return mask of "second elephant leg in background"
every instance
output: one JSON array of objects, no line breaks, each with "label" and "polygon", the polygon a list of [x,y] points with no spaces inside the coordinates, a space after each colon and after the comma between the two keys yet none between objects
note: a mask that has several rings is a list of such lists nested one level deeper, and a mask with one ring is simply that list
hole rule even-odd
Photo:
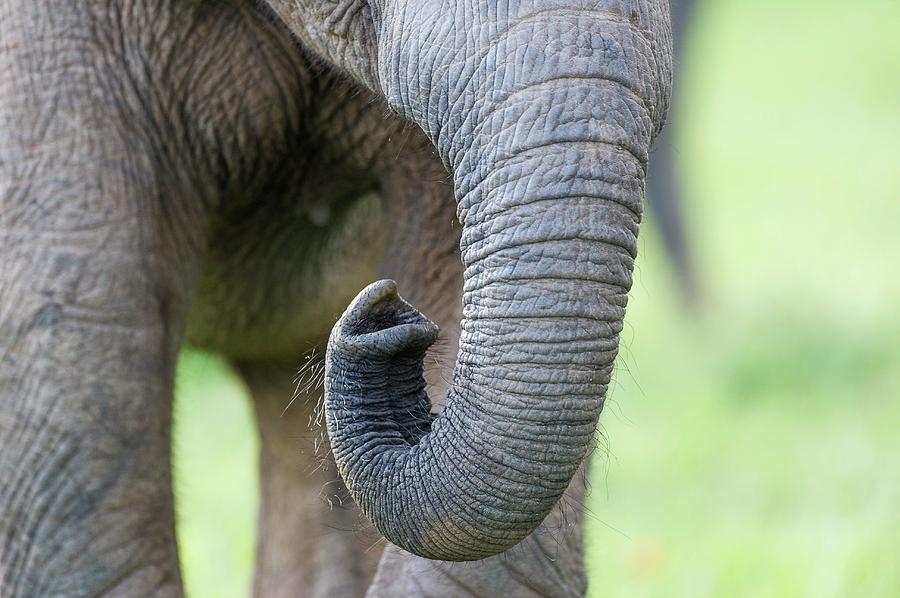
[{"label": "second elephant leg in background", "polygon": [[362,596],[369,584],[381,553],[380,537],[357,511],[335,469],[324,431],[315,424],[317,402],[321,397],[319,386],[299,395],[293,401],[297,368],[292,364],[285,365],[266,362],[240,362],[235,364],[252,394],[260,437],[260,504],[258,520],[258,540],[254,595],[267,598],[294,598],[298,596],[313,598]]},{"label": "second elephant leg in background", "polygon": [[395,596],[426,596],[437,598],[479,597],[536,598],[542,597],[563,598],[580,598],[586,594],[587,582],[584,566],[583,531],[582,525],[585,490],[584,471],[590,461],[586,458],[581,470],[573,479],[566,493],[541,526],[518,545],[502,554],[479,561],[462,563],[427,560],[392,546],[386,548],[373,584],[367,596],[371,598],[391,598]]},{"label": "second elephant leg in background", "polygon": [[690,306],[696,307],[698,301],[702,299],[696,261],[691,245],[691,236],[685,214],[686,207],[690,202],[686,195],[678,157],[678,105],[682,94],[686,40],[686,35],[690,32],[696,11],[695,0],[674,0],[670,3],[675,56],[675,62],[673,106],[669,113],[669,123],[656,139],[647,180],[647,204],[651,213],[650,220],[658,229],[666,252],[673,265],[680,288]]}]

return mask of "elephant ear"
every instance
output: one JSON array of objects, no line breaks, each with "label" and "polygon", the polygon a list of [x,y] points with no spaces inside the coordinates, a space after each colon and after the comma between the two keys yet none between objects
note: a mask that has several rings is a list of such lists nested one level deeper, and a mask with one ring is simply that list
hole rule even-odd
[{"label": "elephant ear", "polygon": [[373,17],[374,3],[367,0],[268,0],[269,5],[301,41],[305,49],[310,50],[323,60],[374,91],[380,90],[376,73],[377,41]]}]

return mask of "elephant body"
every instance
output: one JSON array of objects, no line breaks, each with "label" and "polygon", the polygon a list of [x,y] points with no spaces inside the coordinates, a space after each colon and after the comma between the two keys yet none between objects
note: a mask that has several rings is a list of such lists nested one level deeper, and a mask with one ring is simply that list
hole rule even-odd
[{"label": "elephant body", "polygon": [[[271,0],[270,6],[242,0],[92,0],[64,9],[47,1],[0,0],[0,527],[0,595],[181,595],[170,472],[171,399],[177,350],[186,344],[226,355],[250,388],[259,427],[261,491],[255,594],[262,596],[496,596],[580,596],[586,591],[580,523],[585,459],[609,379],[630,280],[649,147],[665,120],[671,62],[667,4],[654,1],[405,2],[400,0]],[[325,379],[324,419],[316,385],[296,389],[293,379],[302,355],[310,355],[310,376]],[[325,424],[337,459],[317,443]],[[380,532],[393,542],[380,555]]]}]

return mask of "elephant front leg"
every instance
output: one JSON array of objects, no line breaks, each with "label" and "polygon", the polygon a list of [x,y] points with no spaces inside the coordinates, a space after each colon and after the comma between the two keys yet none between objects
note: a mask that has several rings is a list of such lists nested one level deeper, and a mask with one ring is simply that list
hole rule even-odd
[{"label": "elephant front leg", "polygon": [[[0,424],[0,596],[174,596],[182,594],[175,539],[170,469],[170,426],[173,371],[190,279],[185,252],[178,261],[166,248],[173,247],[158,234],[159,222],[153,215],[154,190],[136,183],[121,162],[121,148],[109,147],[81,127],[68,138],[56,139],[57,147],[18,148],[15,159],[0,165]],[[63,145],[67,154],[55,153]]]},{"label": "elephant front leg", "polygon": [[[177,596],[182,594],[176,546],[170,468],[170,427],[173,372],[191,285],[195,250],[185,240],[194,206],[170,184],[176,177],[160,174],[156,149],[145,134],[152,129],[134,85],[113,58],[128,48],[101,48],[106,41],[126,39],[101,22],[87,23],[88,10],[51,9],[44,3],[11,2],[0,8],[0,211],[0,595],[11,598],[30,596]],[[112,33],[99,42],[98,28]]]},{"label": "elephant front leg", "polygon": [[362,596],[370,583],[381,552],[378,537],[360,515],[336,471],[325,434],[316,421],[322,392],[316,382],[320,373],[318,359],[313,353],[297,385],[297,367],[266,362],[240,362],[236,364],[252,395],[260,437],[260,503],[258,525],[258,543],[254,595],[267,598],[292,598],[298,596],[321,598]]},{"label": "elephant front leg", "polygon": [[0,252],[0,278],[4,284],[0,312],[0,596],[180,596],[181,588],[175,539],[170,469],[170,415],[173,369],[177,344],[178,295],[158,287],[148,257],[131,243],[140,233],[135,224],[99,224],[84,231],[45,228],[40,234],[24,228],[5,229]]},{"label": "elephant front leg", "polygon": [[170,467],[170,429],[173,370],[214,209],[267,177],[274,154],[296,137],[302,62],[291,39],[272,24],[261,8],[247,2],[59,2],[8,0],[0,3],[0,526],[0,596],[176,596],[182,594],[175,537]]}]

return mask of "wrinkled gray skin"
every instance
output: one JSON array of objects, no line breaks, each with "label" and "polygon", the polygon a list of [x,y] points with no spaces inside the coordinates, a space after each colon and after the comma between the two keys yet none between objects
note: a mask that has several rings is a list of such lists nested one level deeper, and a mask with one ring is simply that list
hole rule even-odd
[{"label": "wrinkled gray skin", "polygon": [[[338,0],[271,0],[272,15],[248,0],[88,0],[76,3],[1,0],[0,19],[0,594],[7,596],[181,595],[170,474],[171,399],[176,355],[183,342],[226,354],[242,373],[255,400],[261,439],[261,503],[256,594],[263,596],[354,596],[369,588],[379,535],[358,530],[366,519],[401,549],[388,545],[368,592],[371,596],[578,596],[585,592],[581,539],[582,468],[612,371],[631,280],[649,149],[666,116],[671,66],[668,6],[657,0]],[[326,341],[336,318],[353,299],[327,343],[326,418],[339,472],[368,519],[350,508],[331,462],[316,458],[305,397],[289,408],[291,370],[305,351]],[[426,391],[445,407],[433,423]],[[442,350],[431,352],[421,359],[437,334]]]}]

